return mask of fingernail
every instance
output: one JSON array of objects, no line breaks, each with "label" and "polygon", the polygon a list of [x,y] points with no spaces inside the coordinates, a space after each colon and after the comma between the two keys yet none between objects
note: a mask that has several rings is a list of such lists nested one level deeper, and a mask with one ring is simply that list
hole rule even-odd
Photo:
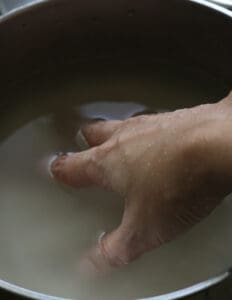
[{"label": "fingernail", "polygon": [[95,118],[91,119],[87,122],[89,123],[93,123],[106,121],[106,119],[102,118]]},{"label": "fingernail", "polygon": [[68,156],[72,154],[72,152],[58,152],[54,154],[49,157],[48,164],[48,172],[51,178],[54,178],[54,175],[52,170],[55,166],[54,167],[54,162],[57,161],[57,163],[61,160],[63,160],[67,158]]},{"label": "fingernail", "polygon": [[53,154],[55,155],[50,156],[48,160],[47,170],[51,178],[54,178],[54,176],[52,172],[52,165],[54,161],[58,158],[58,154]]},{"label": "fingernail", "polygon": [[58,157],[66,156],[68,153],[69,152],[55,152],[54,156],[55,155]]},{"label": "fingernail", "polygon": [[101,243],[102,241],[102,240],[106,234],[105,230],[104,232],[101,232],[98,237],[98,243]]},{"label": "fingernail", "polygon": [[157,110],[145,109],[144,110],[137,112],[136,113],[132,115],[132,117],[136,117],[141,115],[145,115],[158,114],[158,111]]},{"label": "fingernail", "polygon": [[83,134],[82,129],[79,129],[79,130],[76,135],[75,140],[75,141],[77,145],[81,151],[88,150],[90,147],[84,135]]},{"label": "fingernail", "polygon": [[79,149],[82,151],[88,150],[90,147],[89,143],[88,142],[83,133],[83,130],[86,126],[94,124],[94,123],[106,121],[106,119],[100,118],[95,118],[87,121],[86,123],[81,126],[76,135],[75,140],[76,143]]}]

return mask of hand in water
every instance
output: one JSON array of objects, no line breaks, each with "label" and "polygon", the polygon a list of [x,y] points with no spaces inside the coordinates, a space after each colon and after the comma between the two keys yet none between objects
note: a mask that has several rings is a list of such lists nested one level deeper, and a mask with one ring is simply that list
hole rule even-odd
[{"label": "hand in water", "polygon": [[56,179],[66,184],[77,188],[85,186],[96,185],[117,192],[125,198],[125,206],[123,218],[119,227],[112,232],[106,234],[98,244],[86,254],[85,266],[100,271],[104,271],[111,267],[121,266],[132,261],[144,253],[158,247],[164,243],[173,239],[179,234],[184,232],[211,212],[231,190],[231,177],[227,166],[232,165],[232,136],[231,132],[232,124],[232,94],[218,104],[209,104],[162,114],[136,117],[123,121],[113,121],[99,122],[85,126],[81,131],[91,147],[90,150],[57,158],[52,165],[52,171]]}]

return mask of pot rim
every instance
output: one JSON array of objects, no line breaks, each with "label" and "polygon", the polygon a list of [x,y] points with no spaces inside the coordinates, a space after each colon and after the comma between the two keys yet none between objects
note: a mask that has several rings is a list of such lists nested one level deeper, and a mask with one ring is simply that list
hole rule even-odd
[{"label": "pot rim", "polygon": [[[1,15],[0,16],[0,24],[5,21],[22,13],[22,12],[30,10],[31,8],[35,8],[39,6],[43,6],[48,4],[48,3],[56,0],[31,0],[31,2],[24,4],[21,6],[6,12]],[[231,18],[232,18],[232,10],[230,10],[224,6],[220,5],[218,1],[210,0],[182,0],[185,1],[192,2],[209,8],[219,12]]]},{"label": "pot rim", "polygon": [[[231,275],[231,271],[229,270],[219,275],[202,282],[200,282],[192,286],[169,293],[158,296],[151,297],[140,299],[141,300],[170,300],[179,299],[194,294],[210,287],[219,283],[227,278]],[[13,294],[22,296],[29,299],[38,300],[74,300],[72,299],[52,296],[45,294],[36,292],[10,283],[6,281],[0,279],[0,288]],[[7,12],[0,16],[0,24],[22,13],[30,10],[40,6],[45,6],[50,2],[56,0],[32,0],[32,2],[23,5]],[[184,1],[188,1],[207,7],[216,11],[232,19],[232,11],[215,3],[216,1],[210,2],[207,0],[182,0]]]},{"label": "pot rim", "polygon": [[[31,2],[24,4],[21,6],[6,12],[1,15],[0,16],[0,24],[5,21],[22,13],[23,12],[30,10],[31,8],[35,8],[39,6],[43,6],[48,4],[50,2],[55,1],[57,0],[31,0]],[[192,2],[209,8],[219,12],[231,18],[232,18],[232,11],[225,7],[226,6],[219,5],[219,1],[209,0],[182,0],[185,1]]]},{"label": "pot rim", "polygon": [[[189,296],[206,289],[223,281],[231,275],[231,274],[230,270],[226,272],[221,274],[217,276],[202,282],[196,284],[192,286],[169,293],[147,298],[142,298],[136,300],[173,300],[180,299],[184,297]],[[59,297],[49,295],[33,291],[29,289],[23,288],[19,286],[12,284],[2,280],[0,280],[0,288],[6,291],[8,291],[18,296],[19,295],[29,299],[38,300],[74,300],[74,299]]]},{"label": "pot rim", "polygon": [[230,9],[232,8],[232,1],[230,0],[208,0],[211,1],[219,5],[221,5]]}]

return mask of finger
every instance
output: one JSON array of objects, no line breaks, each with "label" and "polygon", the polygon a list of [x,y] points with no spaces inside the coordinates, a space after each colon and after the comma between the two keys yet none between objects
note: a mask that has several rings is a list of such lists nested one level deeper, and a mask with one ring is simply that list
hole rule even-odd
[{"label": "finger", "polygon": [[104,173],[99,159],[97,159],[96,154],[96,149],[90,149],[90,150],[79,153],[68,154],[60,155],[51,163],[51,172],[55,179],[67,185],[78,188],[81,187],[95,185],[100,185],[103,178]]},{"label": "finger", "polygon": [[94,276],[99,273],[106,273],[115,268],[124,266],[128,264],[137,258],[145,252],[144,245],[140,239],[139,234],[135,232],[133,228],[124,228],[121,226],[114,231],[103,236],[96,245],[85,254],[81,262],[80,267],[80,271],[84,274],[88,276]]},{"label": "finger", "polygon": [[103,143],[108,140],[119,127],[123,121],[119,121],[115,120],[116,121],[98,121],[94,123],[88,124],[82,127],[78,134],[79,138],[83,139],[83,136],[89,146],[91,147],[93,146],[97,146]]}]

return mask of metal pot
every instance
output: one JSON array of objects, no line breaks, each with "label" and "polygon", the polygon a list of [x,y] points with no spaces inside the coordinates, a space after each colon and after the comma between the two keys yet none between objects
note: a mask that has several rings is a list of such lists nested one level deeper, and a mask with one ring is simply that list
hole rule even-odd
[{"label": "metal pot", "polygon": [[[144,56],[151,58],[168,59],[182,64],[193,65],[221,77],[226,82],[228,87],[232,88],[232,12],[224,8],[203,0],[172,0],[168,1],[158,0],[154,1],[146,0],[114,0],[110,1],[104,0],[93,1],[89,0],[60,0],[36,1],[32,3],[27,0],[20,1],[2,1],[3,15],[0,19],[0,83],[2,95],[6,94],[18,82],[26,87],[28,78],[34,77],[37,81],[44,72],[57,72],[58,68],[69,68],[74,62],[85,61],[95,62],[104,59],[119,59],[134,60],[139,57]],[[178,299],[204,289],[221,281],[230,275],[229,271],[217,277],[182,290],[149,299],[158,300]],[[11,292],[11,299],[19,299],[19,295],[32,299],[54,300],[58,298],[40,294],[15,286],[4,281],[0,281],[1,290],[0,294],[5,300]],[[0,105],[3,112],[8,98],[2,96]],[[221,97],[227,91],[223,91]],[[11,11],[14,7],[18,8]]]},{"label": "metal pot", "polygon": [[217,4],[221,5],[230,9],[232,8],[232,1],[230,0],[211,0],[211,2],[213,2]]}]

